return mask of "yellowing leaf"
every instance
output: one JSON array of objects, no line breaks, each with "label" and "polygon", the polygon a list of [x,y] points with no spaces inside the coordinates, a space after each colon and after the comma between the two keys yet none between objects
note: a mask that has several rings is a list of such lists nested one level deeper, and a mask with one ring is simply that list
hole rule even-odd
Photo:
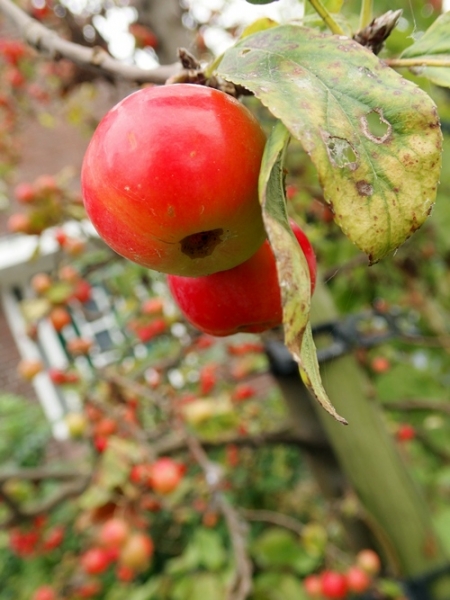
[{"label": "yellowing leaf", "polygon": [[282,123],[278,123],[267,142],[262,163],[259,185],[260,200],[262,205],[263,217],[268,237],[273,249],[276,260],[278,277],[282,298],[285,341],[287,347],[300,367],[304,382],[322,406],[340,422],[346,423],[345,419],[338,415],[329,400],[321,381],[316,352],[309,323],[310,298],[310,276],[306,259],[290,228],[286,208],[284,189],[283,159],[289,138],[289,133]]},{"label": "yellowing leaf", "polygon": [[317,168],[326,199],[333,211],[335,220],[349,238],[375,262],[397,248],[421,226],[432,209],[440,172],[442,136],[435,105],[428,95],[411,82],[406,80],[371,53],[351,39],[290,24],[272,28],[247,37],[225,52],[218,69],[218,75],[251,90],[302,144]]}]

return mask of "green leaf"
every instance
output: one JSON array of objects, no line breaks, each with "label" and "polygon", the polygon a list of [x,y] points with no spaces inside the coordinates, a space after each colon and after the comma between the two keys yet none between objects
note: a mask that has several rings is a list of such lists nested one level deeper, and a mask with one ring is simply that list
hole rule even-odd
[{"label": "green leaf", "polygon": [[322,562],[322,557],[309,555],[304,549],[299,541],[294,534],[286,530],[278,528],[269,528],[257,538],[252,546],[252,553],[258,565],[263,569],[269,568],[274,569],[282,569],[289,568],[301,575],[308,574]]},{"label": "green leaf", "polygon": [[203,528],[195,530],[195,543],[198,545],[201,565],[208,570],[215,571],[221,568],[225,563],[227,558],[227,554],[223,546],[221,537],[218,532]]},{"label": "green leaf", "polygon": [[255,579],[255,588],[254,590],[255,600],[307,600],[308,597],[305,592],[303,586],[299,580],[292,575],[268,572],[258,575]]},{"label": "green leaf", "polygon": [[290,134],[282,123],[277,123],[266,145],[262,163],[259,184],[259,189],[265,227],[276,259],[278,278],[282,297],[285,344],[301,368],[301,372],[305,383],[322,406],[340,422],[347,422],[338,415],[329,400],[321,381],[316,352],[310,328],[308,325],[310,304],[310,276],[307,262],[291,230],[287,214],[284,187],[283,160]]},{"label": "green leaf", "polygon": [[445,87],[450,87],[450,12],[446,12],[438,17],[420,39],[404,50],[400,58],[405,59],[417,58],[425,62],[446,61],[448,66],[424,66],[418,68],[418,73],[426,77],[437,85]]},{"label": "green leaf", "polygon": [[245,27],[240,36],[240,40],[244,38],[255,33],[266,30],[273,27],[277,26],[278,24],[277,22],[267,17],[262,18],[258,19],[246,27]]},{"label": "green leaf", "polygon": [[322,3],[329,12],[334,13],[339,13],[343,5],[343,0],[322,0]]},{"label": "green leaf", "polygon": [[249,3],[256,5],[263,5],[267,4],[272,3],[279,0],[245,0]]},{"label": "green leaf", "polygon": [[387,66],[369,51],[349,38],[331,35],[288,23],[247,37],[225,52],[218,69],[218,75],[251,90],[303,145],[317,168],[327,202],[332,207],[336,222],[348,237],[375,262],[396,249],[423,224],[431,210],[435,197],[440,172],[442,136],[435,105],[428,95]]},{"label": "green leaf", "polygon": [[174,600],[198,600],[202,599],[213,600],[225,600],[225,592],[223,584],[218,576],[208,573],[196,573],[195,576],[191,575],[177,581],[174,585],[170,597]]},{"label": "green leaf", "polygon": [[320,370],[315,346],[312,333],[311,324],[308,323],[302,339],[299,364],[300,364],[300,373],[304,384],[310,391],[325,410],[335,417],[337,421],[347,425],[347,420],[338,414],[331,403],[326,392],[321,379]]}]

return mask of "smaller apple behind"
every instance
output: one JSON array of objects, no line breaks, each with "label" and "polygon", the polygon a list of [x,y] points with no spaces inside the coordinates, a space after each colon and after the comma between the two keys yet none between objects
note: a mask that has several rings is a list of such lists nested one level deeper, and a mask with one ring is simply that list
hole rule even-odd
[{"label": "smaller apple behind", "polygon": [[[278,281],[275,257],[267,239],[251,258],[231,269],[200,277],[188,277],[168,275],[167,280],[170,291],[181,312],[190,323],[198,329],[211,335],[226,336],[241,332],[258,333],[282,325],[282,313],[281,294]],[[314,292],[316,277],[316,258],[308,238],[297,224],[291,220],[291,227],[308,263],[311,282],[311,293]]]}]

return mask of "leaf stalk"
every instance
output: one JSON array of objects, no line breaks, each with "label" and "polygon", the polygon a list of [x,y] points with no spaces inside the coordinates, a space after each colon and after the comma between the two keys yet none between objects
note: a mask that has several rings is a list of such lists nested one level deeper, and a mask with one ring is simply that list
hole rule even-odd
[{"label": "leaf stalk", "polygon": [[385,59],[384,62],[389,66],[393,68],[402,68],[425,67],[450,67],[450,59],[432,59],[422,58],[418,57],[418,58],[409,58],[404,59],[400,58],[394,59]]},{"label": "leaf stalk", "polygon": [[341,27],[334,19],[320,0],[309,0],[312,6],[317,13],[322,19],[327,26],[333,34],[346,36],[347,38],[345,31]]},{"label": "leaf stalk", "polygon": [[368,26],[371,22],[373,17],[373,0],[362,0],[361,11],[360,16],[359,29],[361,30]]}]

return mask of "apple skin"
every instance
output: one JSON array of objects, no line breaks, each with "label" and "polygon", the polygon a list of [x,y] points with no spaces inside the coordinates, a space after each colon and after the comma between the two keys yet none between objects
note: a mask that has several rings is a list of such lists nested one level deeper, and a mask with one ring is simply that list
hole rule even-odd
[{"label": "apple skin", "polygon": [[227,94],[204,86],[189,84],[174,84],[158,87],[147,87],[128,96],[107,113],[94,133],[84,158],[81,179],[85,208],[100,237],[117,253],[141,265],[161,272],[196,277],[231,268],[248,259],[264,241],[265,235],[258,195],[258,178],[266,137],[258,122],[246,108]]},{"label": "apple skin", "polygon": [[[282,325],[282,307],[275,258],[271,247],[267,239],[256,253],[248,260],[232,269],[203,277],[191,278],[169,275],[167,279],[169,288],[174,299],[187,320],[202,332],[217,336],[226,336],[241,332],[257,333]],[[311,293],[314,292],[316,277],[316,261],[313,249],[307,237],[296,223],[291,222],[291,228],[305,255],[309,266],[311,281]]]}]

